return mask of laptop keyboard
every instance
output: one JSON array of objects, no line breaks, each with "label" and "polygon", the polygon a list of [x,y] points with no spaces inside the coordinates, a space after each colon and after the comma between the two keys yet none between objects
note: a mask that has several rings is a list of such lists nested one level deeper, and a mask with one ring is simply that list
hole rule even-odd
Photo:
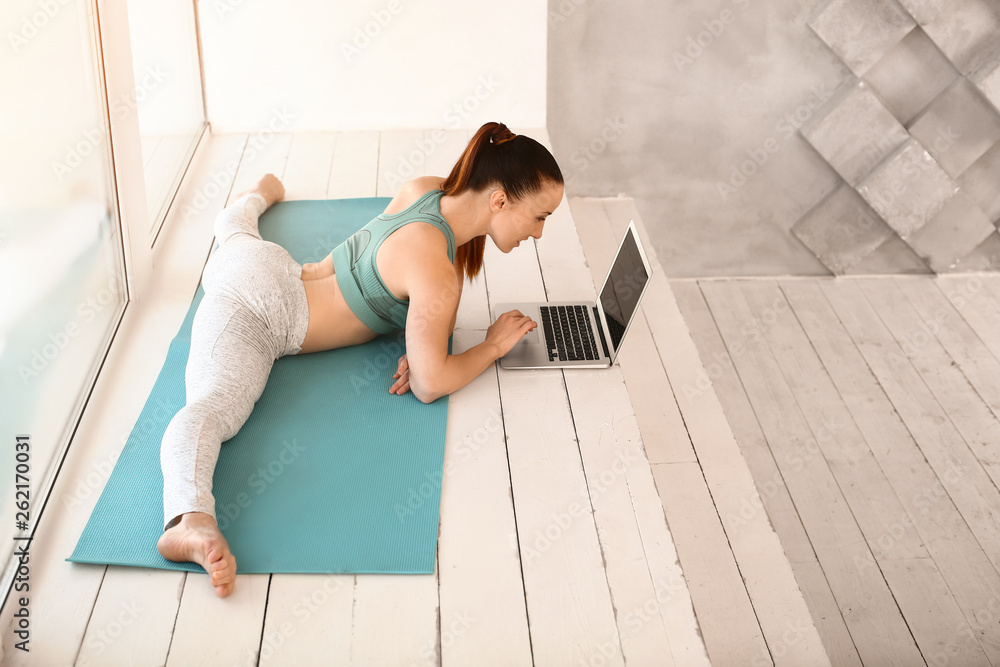
[{"label": "laptop keyboard", "polygon": [[543,306],[539,308],[550,362],[557,359],[564,361],[587,360],[597,360],[602,359],[597,350],[594,334],[586,307],[582,305],[561,306]]}]

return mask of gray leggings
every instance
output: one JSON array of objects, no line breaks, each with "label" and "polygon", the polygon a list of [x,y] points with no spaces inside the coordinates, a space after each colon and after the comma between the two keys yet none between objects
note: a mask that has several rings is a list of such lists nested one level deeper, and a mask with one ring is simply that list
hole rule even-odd
[{"label": "gray leggings", "polygon": [[308,307],[300,267],[282,247],[261,239],[256,224],[267,204],[259,194],[244,195],[221,212],[213,224],[219,247],[210,257],[202,277],[204,295],[192,322],[190,351],[185,373],[186,404],[171,420],[162,439],[160,457],[164,483],[164,527],[169,527],[180,514],[195,511],[215,515],[215,501],[212,491],[213,476],[222,441],[232,438],[245,422],[262,393],[274,361],[281,356],[299,353],[308,327]]}]

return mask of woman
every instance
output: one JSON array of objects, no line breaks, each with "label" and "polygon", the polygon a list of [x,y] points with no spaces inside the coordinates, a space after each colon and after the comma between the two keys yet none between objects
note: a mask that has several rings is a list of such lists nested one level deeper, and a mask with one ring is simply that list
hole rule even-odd
[{"label": "woman", "polygon": [[410,391],[425,404],[465,386],[538,325],[516,310],[502,314],[488,329],[484,342],[460,354],[448,354],[448,339],[453,331],[464,277],[475,277],[481,269],[486,235],[504,254],[529,237],[540,238],[545,219],[559,204],[563,195],[563,177],[552,155],[534,140],[511,133],[502,123],[487,123],[477,131],[447,178],[421,177],[404,184],[383,213],[317,263],[299,266],[281,246],[260,239],[256,221],[266,208],[285,196],[277,178],[268,174],[221,213],[214,224],[219,247],[206,265],[202,281],[205,294],[193,320],[190,353],[185,375],[187,403],[169,423],[161,442],[165,530],[156,547],[167,560],[198,562],[208,573],[219,597],[232,593],[237,563],[216,523],[212,479],[221,443],[234,436],[246,421],[265,384],[274,360],[284,355],[314,352],[367,342],[378,335],[405,327],[406,348],[389,391],[397,395]]}]

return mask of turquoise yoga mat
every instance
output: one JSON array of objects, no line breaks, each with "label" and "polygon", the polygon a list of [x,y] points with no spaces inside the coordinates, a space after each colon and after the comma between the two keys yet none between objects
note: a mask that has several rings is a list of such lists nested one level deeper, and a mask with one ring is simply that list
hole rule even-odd
[{"label": "turquoise yoga mat", "polygon": [[[405,352],[402,334],[389,334],[364,345],[278,359],[265,389],[247,423],[234,438],[223,443],[213,482],[218,522],[237,559],[238,573],[432,573],[435,563],[448,402],[447,396],[425,406],[409,393],[400,397],[387,393],[400,355]],[[171,344],[161,372],[69,561],[80,563],[116,564],[204,572],[198,564],[167,562],[154,548],[162,531],[162,477],[159,460],[160,439],[169,421],[184,402],[184,371],[188,355],[192,318],[204,292],[199,288],[187,316]],[[278,202],[260,218],[261,236],[284,246],[299,263],[320,260],[333,247],[384,209],[387,197],[339,200]]]}]

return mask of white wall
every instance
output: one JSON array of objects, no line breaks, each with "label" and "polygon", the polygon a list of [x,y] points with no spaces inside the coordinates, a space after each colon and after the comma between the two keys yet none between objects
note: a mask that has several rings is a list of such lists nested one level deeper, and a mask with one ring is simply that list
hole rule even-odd
[{"label": "white wall", "polygon": [[[453,0],[288,0],[280,4],[258,0],[199,0],[208,117],[214,132],[253,131],[267,126],[284,131],[410,128],[473,128],[493,119],[515,127],[544,127],[546,118],[546,76],[547,0],[511,0],[502,4]],[[286,124],[274,112],[283,108],[293,116]]]}]

